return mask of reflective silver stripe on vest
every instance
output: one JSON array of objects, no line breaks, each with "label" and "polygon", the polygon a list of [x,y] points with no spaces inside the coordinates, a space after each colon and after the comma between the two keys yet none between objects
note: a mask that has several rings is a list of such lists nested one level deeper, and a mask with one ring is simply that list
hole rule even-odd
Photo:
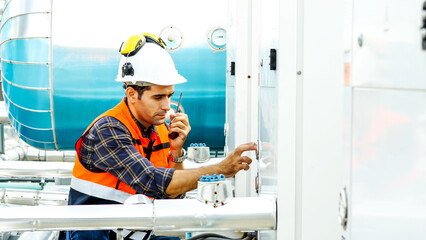
[{"label": "reflective silver stripe on vest", "polygon": [[79,179],[73,176],[71,182],[71,188],[78,191],[91,196],[114,201],[121,203],[125,203],[123,202],[128,198],[134,195],[112,188],[108,187],[95,183],[85,180]]}]

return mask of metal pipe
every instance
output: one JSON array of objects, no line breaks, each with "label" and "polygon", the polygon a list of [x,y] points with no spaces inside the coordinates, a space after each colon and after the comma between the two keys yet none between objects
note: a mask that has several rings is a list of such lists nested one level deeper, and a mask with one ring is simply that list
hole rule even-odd
[{"label": "metal pipe", "polygon": [[71,230],[108,229],[126,228],[127,229],[141,229],[148,230],[153,228],[153,204],[142,204],[138,205],[87,205],[65,206],[39,206],[35,207],[31,206],[0,208],[0,232],[21,231],[52,230]]},{"label": "metal pipe", "polygon": [[73,162],[75,161],[76,153],[75,151],[66,151],[46,150],[42,150],[31,147],[26,147],[25,150],[25,156],[24,160],[28,160],[30,161],[34,160],[41,161],[46,161],[65,162]]},{"label": "metal pipe", "polygon": [[154,201],[154,206],[155,230],[162,231],[200,231],[208,229],[213,231],[242,230],[261,230],[274,229],[276,222],[276,211],[275,200],[266,198],[256,197],[251,198],[234,198],[226,204],[215,208],[211,206],[194,199],[186,199],[181,201],[173,200],[159,200]]},{"label": "metal pipe", "polygon": [[35,178],[16,178],[12,177],[6,178],[0,177],[0,182],[28,182],[35,183],[50,182],[54,182],[56,181],[52,178],[39,178],[41,177]]},{"label": "metal pipe", "polygon": [[0,160],[7,161],[18,161],[23,160],[25,156],[25,152],[24,148],[18,146],[7,150],[5,153],[0,155]]},{"label": "metal pipe", "polygon": [[42,190],[42,186],[40,184],[34,183],[15,183],[17,182],[12,183],[8,183],[0,182],[0,189],[5,189],[3,188],[9,189],[7,188],[18,189],[25,189],[38,190]]},{"label": "metal pipe", "polygon": [[0,126],[0,154],[4,154],[5,152],[5,148],[4,144],[5,140],[4,135],[4,126],[2,123]]},{"label": "metal pipe", "polygon": [[5,207],[0,209],[0,232],[52,230],[71,230],[130,229],[168,231],[197,231],[206,230],[225,231],[229,230],[236,231],[271,230],[276,228],[276,199],[257,197],[255,198],[235,198],[224,206],[214,208],[194,199],[164,200],[155,200],[153,204],[115,205],[93,205],[73,206]]},{"label": "metal pipe", "polygon": [[[46,191],[23,189],[0,189],[0,203],[12,204],[25,205],[37,206],[42,205],[53,205],[57,206],[60,205],[62,206],[67,205],[68,197],[68,191]],[[21,209],[13,208],[17,211]]]},{"label": "metal pipe", "polygon": [[44,177],[71,177],[74,163],[68,162],[46,162],[24,161],[5,161],[0,163],[0,176],[21,176]]},{"label": "metal pipe", "polygon": [[74,162],[76,155],[75,151],[64,151],[46,150],[42,150],[31,147],[23,146],[17,146],[6,151],[5,154],[0,155],[0,160],[9,161],[21,161],[25,160],[34,161],[45,161],[66,162]]}]

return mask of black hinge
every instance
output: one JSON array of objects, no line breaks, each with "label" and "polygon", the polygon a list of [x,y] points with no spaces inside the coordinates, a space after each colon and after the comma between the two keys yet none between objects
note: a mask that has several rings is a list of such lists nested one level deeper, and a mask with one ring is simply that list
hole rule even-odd
[{"label": "black hinge", "polygon": [[231,76],[234,76],[235,74],[235,62],[231,62],[231,68],[230,73],[231,71]]},{"label": "black hinge", "polygon": [[276,70],[277,66],[277,62],[276,57],[277,59],[277,54],[276,49],[270,49],[270,70]]}]

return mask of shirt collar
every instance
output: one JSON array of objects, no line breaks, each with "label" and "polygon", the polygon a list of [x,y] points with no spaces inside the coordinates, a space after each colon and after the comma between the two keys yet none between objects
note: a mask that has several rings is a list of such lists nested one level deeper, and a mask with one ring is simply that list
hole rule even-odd
[{"label": "shirt collar", "polygon": [[131,112],[128,106],[127,99],[125,96],[125,102],[129,110],[130,114],[135,122],[139,128],[142,134],[142,137],[146,138],[150,138],[152,132],[154,132],[158,137],[158,134],[157,129],[155,125],[152,125],[147,128],[144,127],[134,116]]}]

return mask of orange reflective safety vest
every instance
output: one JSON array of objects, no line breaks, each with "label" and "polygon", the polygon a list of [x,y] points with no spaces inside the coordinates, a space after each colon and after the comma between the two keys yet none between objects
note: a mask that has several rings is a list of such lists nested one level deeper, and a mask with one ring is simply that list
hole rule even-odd
[{"label": "orange reflective safety vest", "polygon": [[156,126],[158,135],[154,132],[151,133],[151,139],[143,138],[140,130],[133,118],[126,103],[123,99],[118,105],[96,118],[79,139],[76,144],[76,150],[77,154],[75,164],[73,170],[73,175],[71,183],[71,188],[87,195],[117,202],[123,203],[127,198],[136,193],[136,191],[113,175],[107,172],[98,173],[87,170],[81,163],[79,159],[80,153],[80,148],[84,137],[96,121],[105,116],[110,116],[115,118],[125,125],[131,134],[135,148],[156,167],[162,167],[167,168],[169,165],[169,155],[170,145],[168,135],[168,130],[164,124]]}]

